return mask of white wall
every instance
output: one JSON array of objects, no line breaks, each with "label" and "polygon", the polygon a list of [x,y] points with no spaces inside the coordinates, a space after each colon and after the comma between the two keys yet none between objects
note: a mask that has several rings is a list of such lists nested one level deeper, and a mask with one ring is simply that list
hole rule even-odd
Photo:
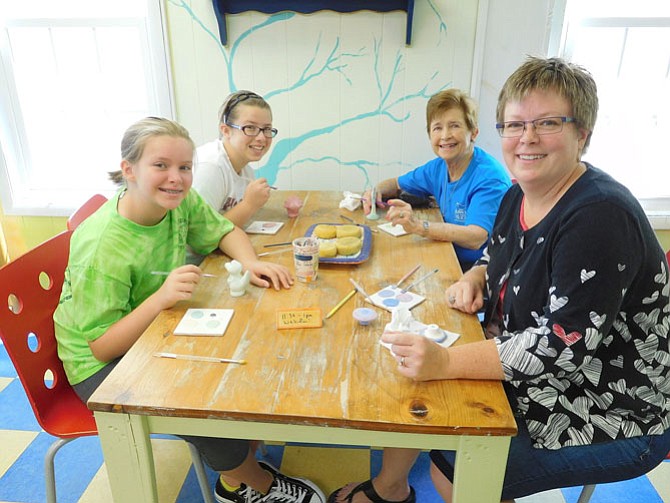
[{"label": "white wall", "polygon": [[[377,13],[366,11],[342,14],[326,11],[307,15],[290,13],[272,16],[253,12],[227,16],[228,46],[221,46],[210,0],[169,0],[167,12],[172,59],[177,117],[191,132],[197,144],[217,137],[217,109],[228,92],[247,88],[265,96],[273,108],[274,124],[280,131],[271,151],[255,168],[282,189],[310,189],[362,190],[366,185],[403,173],[433,157],[425,129],[425,107],[428,97],[443,88],[480,89],[480,133],[478,143],[495,154],[500,144],[494,129],[497,93],[508,74],[521,62],[525,53],[546,54],[548,25],[554,0],[481,0],[417,0],[415,4],[412,45],[405,46],[405,12]],[[472,82],[473,72],[482,82]]]}]

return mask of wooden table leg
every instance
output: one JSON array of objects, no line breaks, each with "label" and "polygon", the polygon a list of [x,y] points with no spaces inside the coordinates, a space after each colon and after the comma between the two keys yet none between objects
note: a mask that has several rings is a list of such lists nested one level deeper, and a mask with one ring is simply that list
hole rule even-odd
[{"label": "wooden table leg", "polygon": [[454,481],[453,503],[499,503],[506,465],[511,437],[507,436],[462,436],[460,440],[456,458]]},{"label": "wooden table leg", "polygon": [[145,417],[117,413],[94,412],[114,502],[133,503],[158,503],[158,499],[152,449]]}]

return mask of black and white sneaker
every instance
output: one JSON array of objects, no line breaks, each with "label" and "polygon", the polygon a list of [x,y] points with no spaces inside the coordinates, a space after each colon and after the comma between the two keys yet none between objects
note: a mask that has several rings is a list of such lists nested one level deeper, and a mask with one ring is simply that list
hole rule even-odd
[{"label": "black and white sneaker", "polygon": [[[265,496],[261,493],[243,483],[234,491],[229,491],[225,489],[219,476],[216,483],[215,492],[215,498],[218,503],[260,503],[264,501]],[[279,472],[275,467],[268,463],[259,460],[259,465],[265,470],[271,473],[275,477]]]},{"label": "black and white sneaker", "polygon": [[317,486],[312,482],[306,479],[300,479],[289,477],[280,473],[275,473],[273,482],[268,493],[260,500],[264,503],[325,503],[325,496]]}]

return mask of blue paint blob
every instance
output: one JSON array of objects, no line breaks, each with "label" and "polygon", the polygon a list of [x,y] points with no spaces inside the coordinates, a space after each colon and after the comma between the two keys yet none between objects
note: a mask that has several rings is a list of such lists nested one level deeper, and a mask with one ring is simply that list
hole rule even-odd
[{"label": "blue paint blob", "polygon": [[391,307],[395,307],[399,305],[399,301],[395,298],[388,298],[390,299],[385,299],[381,302],[386,306]]}]

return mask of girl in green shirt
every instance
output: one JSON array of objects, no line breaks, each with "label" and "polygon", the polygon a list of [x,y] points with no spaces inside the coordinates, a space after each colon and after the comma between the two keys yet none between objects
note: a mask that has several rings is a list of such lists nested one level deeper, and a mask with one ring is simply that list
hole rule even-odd
[{"label": "girl in green shirt", "polygon": [[[190,298],[203,273],[197,265],[184,265],[187,245],[197,253],[208,254],[217,248],[238,261],[251,273],[251,282],[259,287],[290,288],[294,280],[285,266],[259,261],[246,234],[209,206],[195,191],[191,191],[194,144],[185,128],[171,120],[149,117],[130,126],[123,136],[121,170],[111,175],[123,178],[125,187],[79,226],[72,237],[69,260],[59,305],[54,315],[58,351],[70,383],[85,402],[160,312]],[[218,502],[259,501],[293,501],[296,497],[312,503],[325,501],[322,492],[310,481],[286,477],[269,465],[256,462],[251,441],[201,437],[183,437],[197,447],[205,461],[223,475],[217,483],[215,495]],[[167,277],[152,275],[154,270],[171,271]]]}]

